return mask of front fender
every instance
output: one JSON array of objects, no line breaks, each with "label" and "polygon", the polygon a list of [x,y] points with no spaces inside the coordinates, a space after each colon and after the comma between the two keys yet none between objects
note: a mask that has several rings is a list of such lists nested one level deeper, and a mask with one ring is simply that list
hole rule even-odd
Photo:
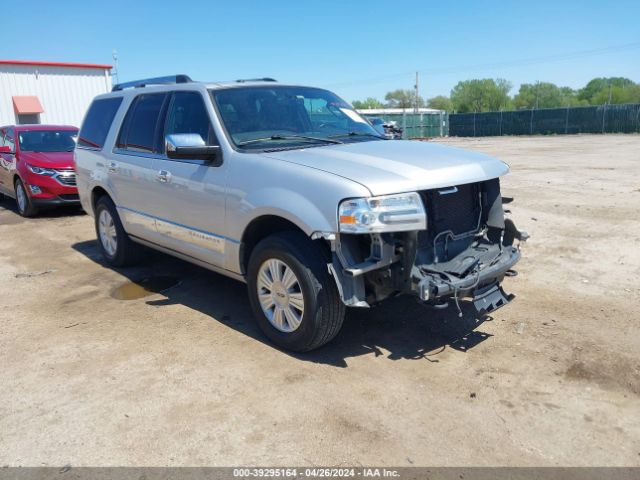
[{"label": "front fender", "polygon": [[[293,223],[309,236],[316,231],[326,231],[331,232],[336,230],[336,210],[322,211],[312,202],[307,198],[296,192],[282,188],[270,187],[249,194],[240,202],[240,212],[245,214],[240,223],[246,226],[259,217],[270,215],[281,217]],[[241,238],[242,232],[238,232],[237,238]]]}]

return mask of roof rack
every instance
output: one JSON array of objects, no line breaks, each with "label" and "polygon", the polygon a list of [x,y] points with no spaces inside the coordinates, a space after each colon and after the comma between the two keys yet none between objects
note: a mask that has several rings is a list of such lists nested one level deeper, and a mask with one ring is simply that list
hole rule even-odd
[{"label": "roof rack", "polygon": [[161,85],[185,83],[191,83],[192,79],[187,75],[179,74],[177,75],[167,76],[144,79],[132,81],[130,82],[120,83],[113,86],[112,91],[119,91],[128,88],[140,88],[152,85]]},{"label": "roof rack", "polygon": [[236,80],[237,83],[254,82],[264,81],[265,82],[276,82],[278,81],[273,78],[269,77],[265,77],[261,78],[241,79]]}]

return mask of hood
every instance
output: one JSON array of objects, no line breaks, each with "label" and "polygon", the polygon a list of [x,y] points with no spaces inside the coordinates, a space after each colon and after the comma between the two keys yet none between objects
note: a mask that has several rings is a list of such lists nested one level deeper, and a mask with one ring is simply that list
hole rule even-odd
[{"label": "hood", "polygon": [[263,154],[272,158],[307,166],[341,176],[359,183],[368,188],[373,195],[380,195],[430,189],[478,182],[501,176],[508,172],[509,168],[505,163],[497,159],[478,153],[429,142],[400,140],[399,141],[371,141],[284,151]]},{"label": "hood", "polygon": [[46,168],[66,169],[71,168],[75,169],[73,152],[37,152],[21,151],[19,155],[20,159],[31,165]]}]

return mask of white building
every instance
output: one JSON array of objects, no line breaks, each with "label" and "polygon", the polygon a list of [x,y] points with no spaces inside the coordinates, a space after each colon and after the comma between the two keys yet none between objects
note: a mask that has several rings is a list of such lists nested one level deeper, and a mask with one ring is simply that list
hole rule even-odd
[{"label": "white building", "polygon": [[79,126],[89,105],[95,96],[112,90],[111,65],[28,61],[0,60],[0,125],[34,123],[61,124]]}]

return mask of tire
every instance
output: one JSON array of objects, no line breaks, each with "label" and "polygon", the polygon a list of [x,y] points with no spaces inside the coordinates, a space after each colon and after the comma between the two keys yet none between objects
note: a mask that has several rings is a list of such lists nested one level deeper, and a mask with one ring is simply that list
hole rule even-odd
[{"label": "tire", "polygon": [[17,208],[19,214],[24,217],[31,217],[35,216],[38,212],[37,208],[33,204],[22,181],[19,178],[15,180],[14,186]]},{"label": "tire", "polygon": [[123,267],[135,264],[140,259],[141,253],[141,246],[133,242],[125,231],[120,220],[117,210],[112,200],[107,196],[103,196],[96,201],[95,212],[95,226],[98,245],[101,253],[106,262],[113,267]]},{"label": "tire", "polygon": [[282,232],[265,238],[256,246],[251,254],[247,271],[248,294],[253,312],[259,327],[274,344],[285,349],[300,352],[310,351],[327,343],[335,337],[341,328],[345,313],[345,307],[340,298],[336,284],[327,267],[327,261],[320,246],[300,232]]}]

